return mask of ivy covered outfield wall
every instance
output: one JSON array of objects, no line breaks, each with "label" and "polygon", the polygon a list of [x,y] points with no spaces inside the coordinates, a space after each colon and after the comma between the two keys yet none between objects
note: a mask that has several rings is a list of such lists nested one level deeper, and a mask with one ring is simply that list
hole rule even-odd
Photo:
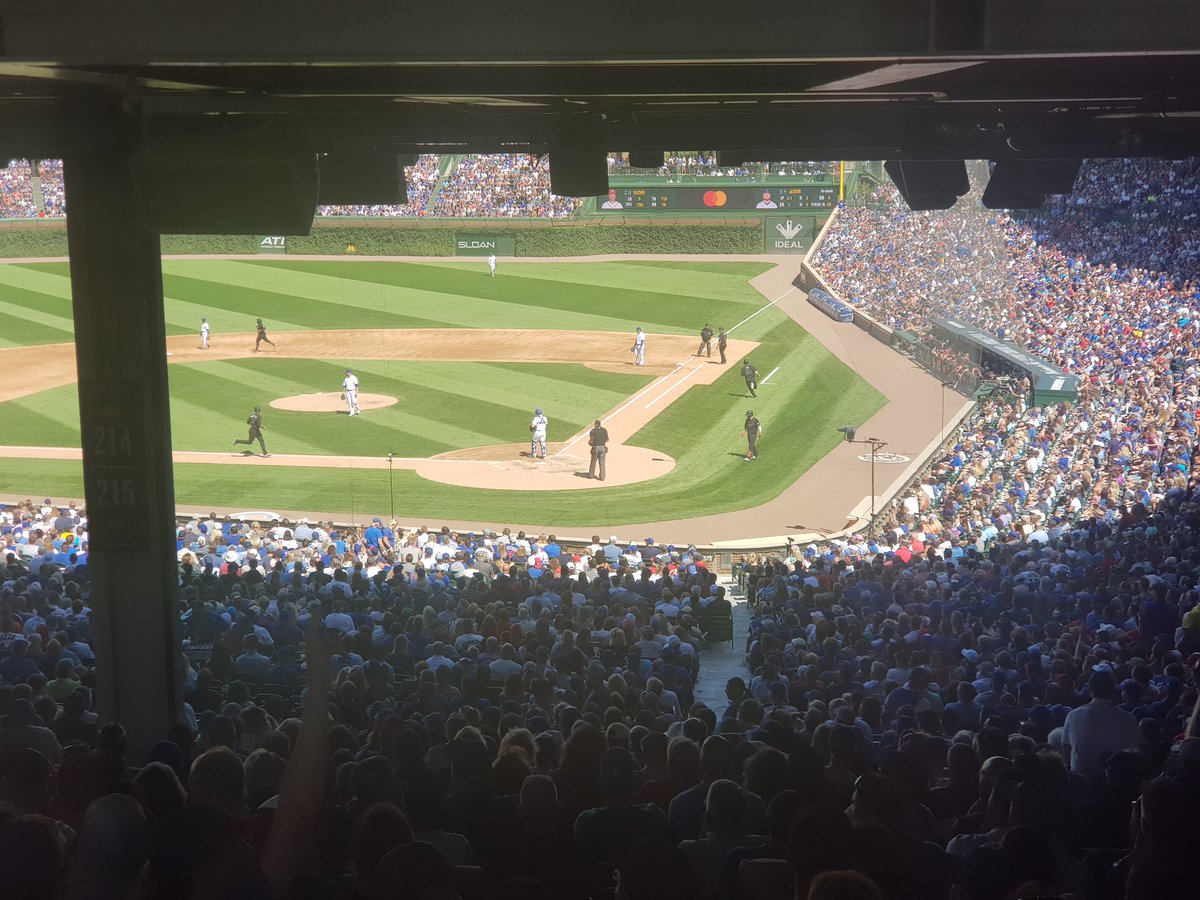
[{"label": "ivy covered outfield wall", "polygon": [[[369,220],[319,219],[309,236],[287,236],[285,253],[345,256],[352,245],[356,255],[453,256],[456,251],[456,234],[469,233],[473,236],[492,232],[516,239],[516,256],[564,257],[609,254],[646,254],[685,253],[758,254],[764,252],[761,218],[709,224],[702,220],[611,224],[597,224],[595,220],[534,225],[506,220]],[[68,249],[65,223],[60,220],[15,220],[0,222],[0,258],[65,257]],[[164,235],[160,240],[163,254],[257,254],[263,236]]]}]

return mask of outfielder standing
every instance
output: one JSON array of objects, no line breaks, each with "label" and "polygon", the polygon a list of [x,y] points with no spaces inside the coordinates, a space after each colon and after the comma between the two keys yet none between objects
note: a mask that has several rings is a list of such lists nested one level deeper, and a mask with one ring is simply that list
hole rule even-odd
[{"label": "outfielder standing", "polygon": [[530,425],[531,438],[530,453],[531,458],[540,454],[540,459],[544,461],[546,457],[546,443],[548,420],[540,408],[537,408]]},{"label": "outfielder standing", "polygon": [[491,277],[495,277],[496,265],[496,257],[493,253],[488,258],[488,263]]},{"label": "outfielder standing", "polygon": [[259,406],[255,406],[254,411],[246,420],[249,430],[247,439],[235,439],[232,445],[252,445],[256,439],[259,443],[264,457],[269,456],[266,450],[262,432],[264,429]]},{"label": "outfielder standing", "polygon": [[348,403],[348,415],[351,416],[361,413],[357,399],[359,383],[357,378],[350,369],[346,369],[342,385],[343,389],[343,399]]},{"label": "outfielder standing", "polygon": [[202,318],[200,327],[201,349],[205,350],[209,349],[210,327],[207,318]]},{"label": "outfielder standing", "polygon": [[274,350],[277,345],[268,338],[263,320],[259,317],[256,321],[256,342],[253,352],[258,352],[260,344],[264,342],[270,344]]},{"label": "outfielder standing", "polygon": [[751,397],[756,397],[756,389],[758,385],[759,374],[757,370],[747,358],[744,362],[741,372],[746,384],[747,388],[750,392]]},{"label": "outfielder standing", "polygon": [[758,458],[757,455],[756,445],[758,438],[762,436],[763,430],[760,422],[754,415],[753,411],[747,410],[744,428],[742,434],[746,437],[748,444],[748,450],[744,459],[748,461]]},{"label": "outfielder standing", "polygon": [[634,343],[630,350],[635,354],[635,366],[644,366],[645,342],[645,335],[640,325],[636,330]]}]

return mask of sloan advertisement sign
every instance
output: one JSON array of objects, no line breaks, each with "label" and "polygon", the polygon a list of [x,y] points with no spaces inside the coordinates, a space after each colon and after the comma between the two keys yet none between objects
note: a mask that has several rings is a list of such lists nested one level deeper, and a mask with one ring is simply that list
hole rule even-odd
[{"label": "sloan advertisement sign", "polygon": [[515,236],[496,233],[468,233],[458,232],[455,236],[455,255],[462,256],[515,256]]}]

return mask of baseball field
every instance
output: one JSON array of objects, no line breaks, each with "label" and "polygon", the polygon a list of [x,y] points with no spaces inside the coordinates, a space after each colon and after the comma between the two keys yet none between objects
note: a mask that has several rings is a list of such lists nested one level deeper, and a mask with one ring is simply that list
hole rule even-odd
[{"label": "baseball field", "polygon": [[[837,425],[864,423],[885,399],[751,284],[771,263],[649,260],[604,262],[502,261],[494,279],[482,260],[442,262],[283,259],[178,259],[163,261],[176,493],[181,505],[389,514],[409,520],[535,523],[567,527],[656,521],[750,508],[771,500],[838,444]],[[0,407],[0,493],[82,496],[69,277],[66,263],[0,264]],[[587,428],[601,417],[611,435],[607,482],[588,480]],[[704,323],[731,330],[728,364],[694,356]],[[269,459],[230,446],[246,434],[245,418],[261,405]],[[528,425],[536,406],[550,419],[546,463],[529,458]],[[360,379],[363,415],[348,418],[338,392],[346,367]],[[748,408],[764,425],[759,459],[747,464],[741,427]],[[634,366],[630,349],[636,325],[647,332],[645,367]],[[751,400],[739,369],[749,357],[764,382]],[[276,345],[252,352],[257,316]],[[198,348],[201,316],[212,326],[211,349]]]}]

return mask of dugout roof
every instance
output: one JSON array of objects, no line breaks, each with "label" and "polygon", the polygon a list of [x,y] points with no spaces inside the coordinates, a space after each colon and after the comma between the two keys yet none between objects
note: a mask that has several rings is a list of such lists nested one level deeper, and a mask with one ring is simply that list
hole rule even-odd
[{"label": "dugout roof", "polygon": [[1028,376],[1032,385],[1032,404],[1039,405],[1061,402],[1073,402],[1078,399],[1078,378],[1056,367],[1010,343],[981,330],[951,319],[934,319],[933,324],[944,331],[957,346],[968,351],[977,362],[987,354],[1019,370]]}]

